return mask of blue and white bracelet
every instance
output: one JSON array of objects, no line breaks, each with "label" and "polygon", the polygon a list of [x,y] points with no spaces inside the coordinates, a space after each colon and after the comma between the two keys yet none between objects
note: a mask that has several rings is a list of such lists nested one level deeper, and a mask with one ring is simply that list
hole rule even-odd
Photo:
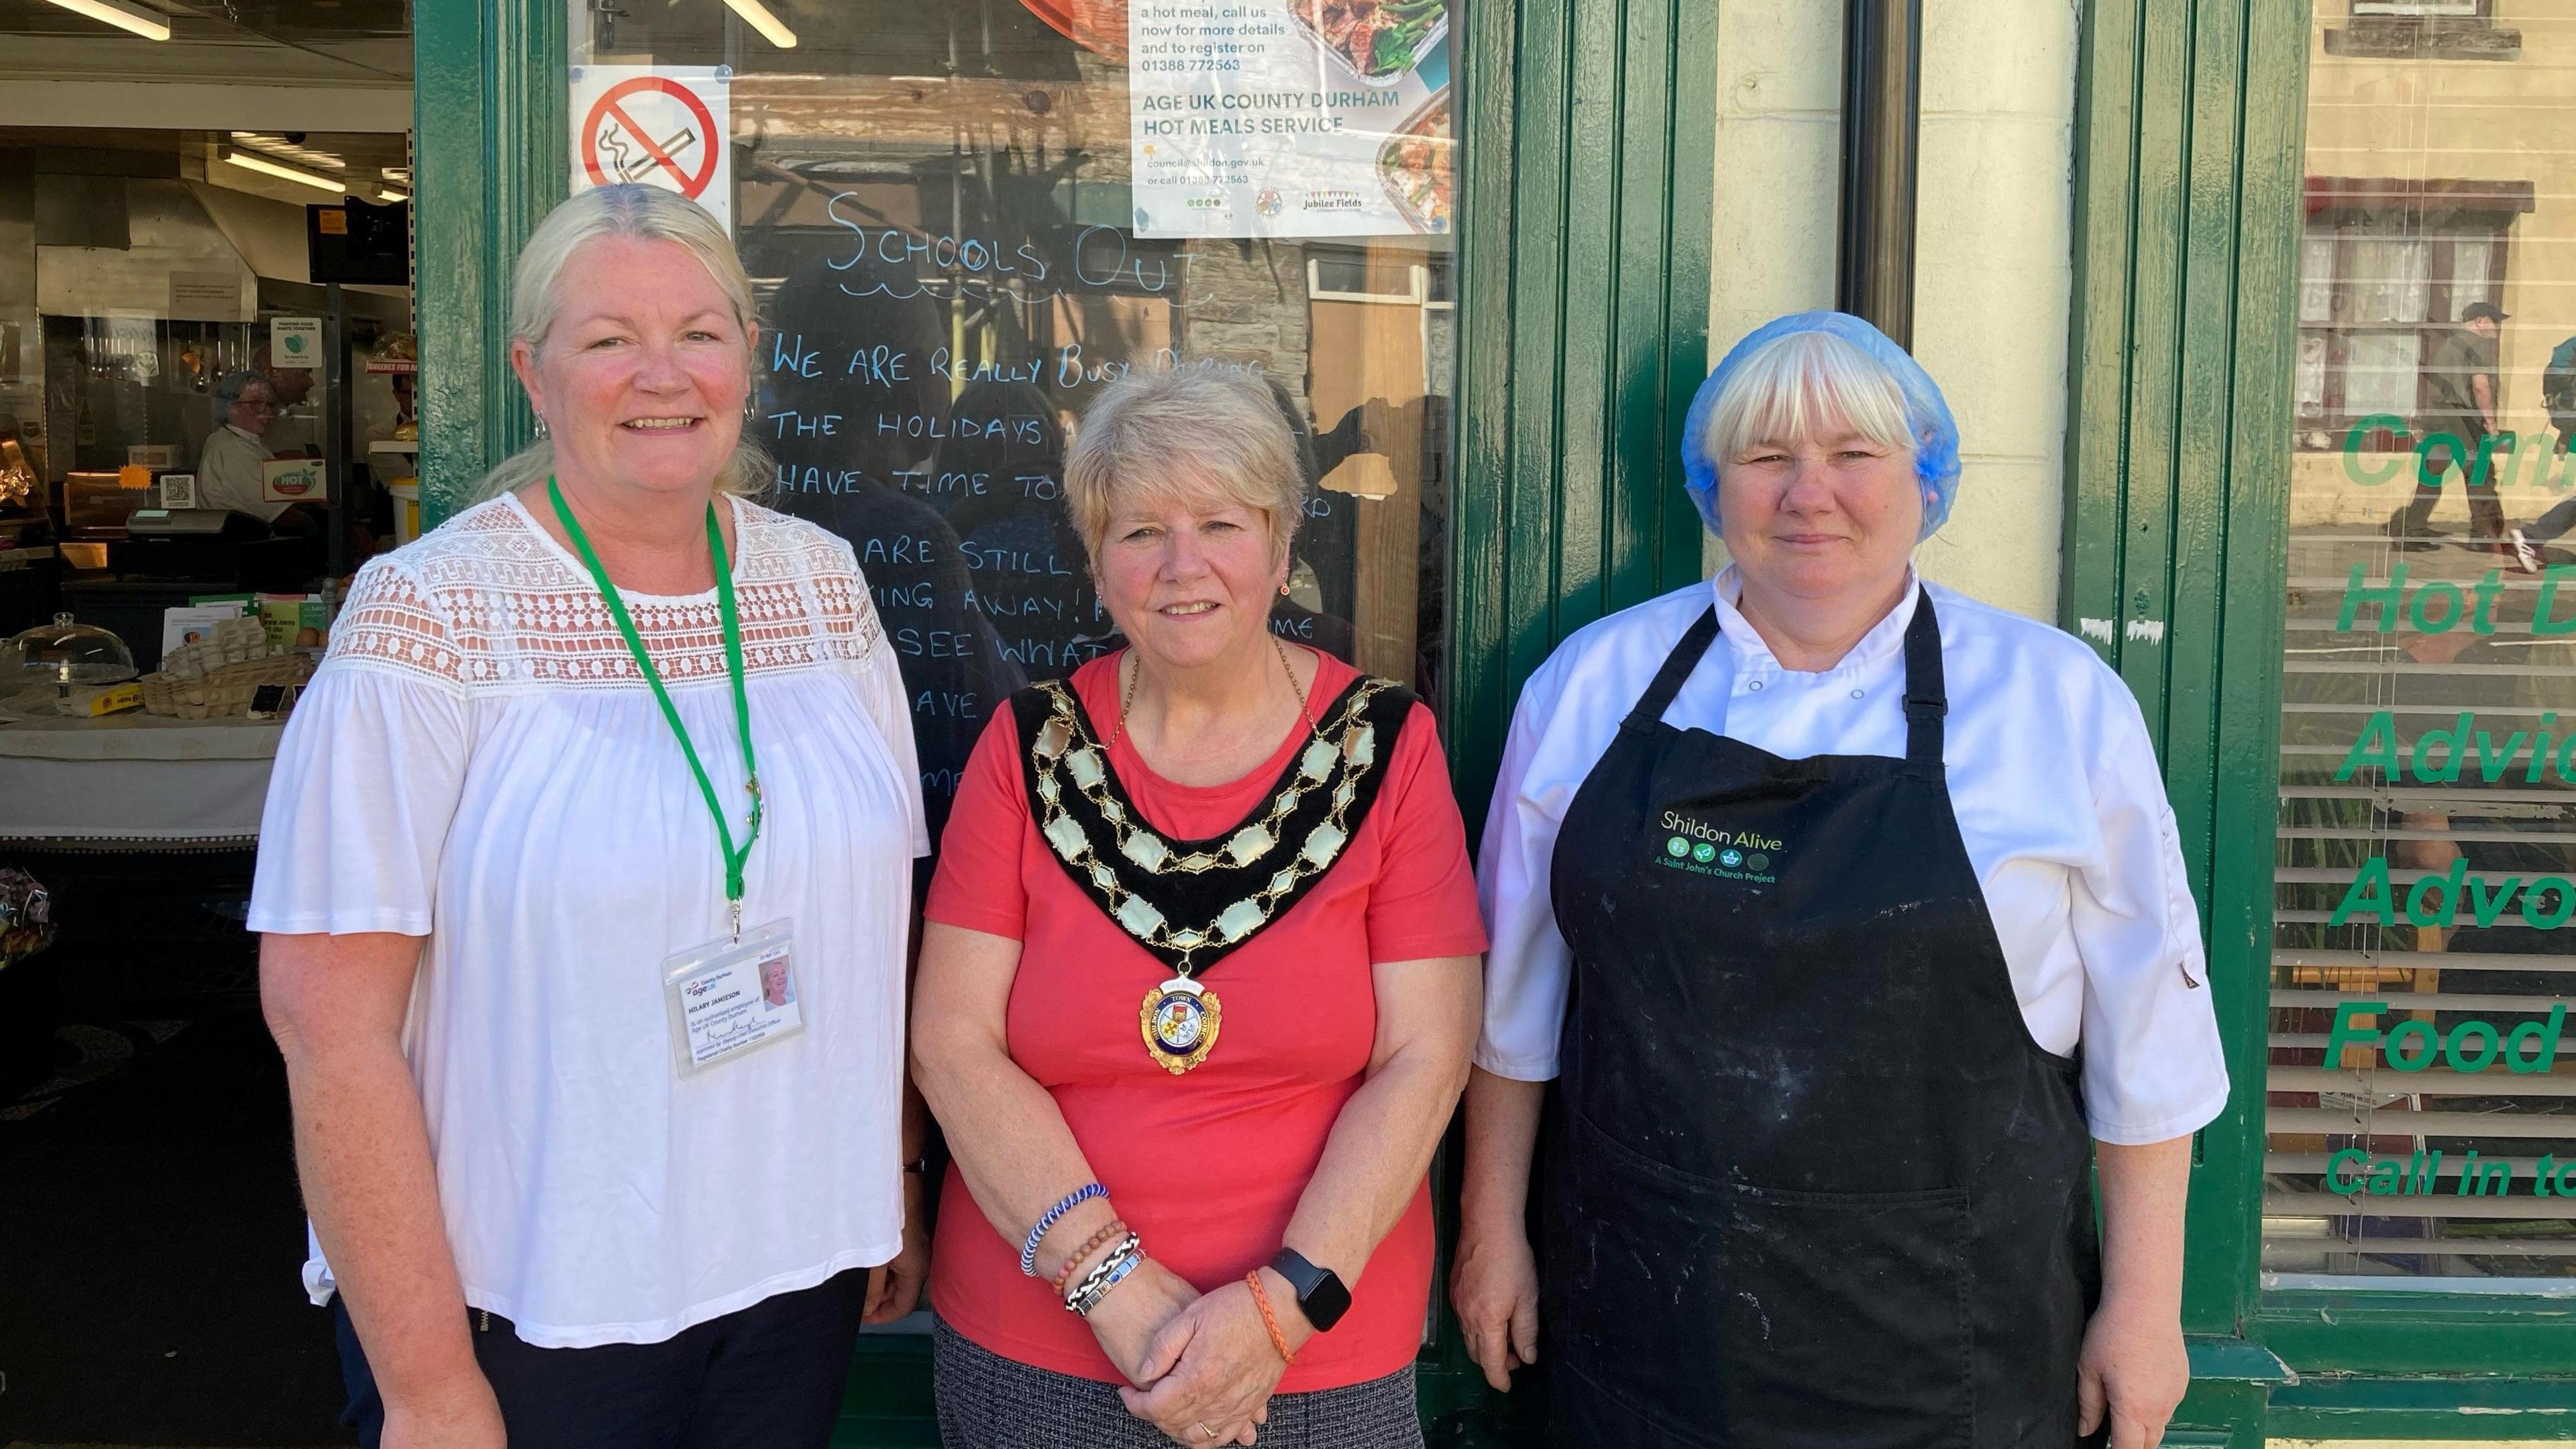
[{"label": "blue and white bracelet", "polygon": [[1094,1181],[1066,1195],[1043,1215],[1027,1236],[1021,1251],[1019,1267],[1024,1276],[1036,1277],[1035,1262],[1037,1250],[1047,1232],[1070,1211],[1086,1201],[1107,1196],[1107,1191],[1101,1183]]},{"label": "blue and white bracelet", "polygon": [[1144,1259],[1140,1235],[1130,1232],[1109,1257],[1097,1266],[1066,1298],[1065,1306],[1068,1311],[1086,1319],[1112,1289],[1139,1267]]}]

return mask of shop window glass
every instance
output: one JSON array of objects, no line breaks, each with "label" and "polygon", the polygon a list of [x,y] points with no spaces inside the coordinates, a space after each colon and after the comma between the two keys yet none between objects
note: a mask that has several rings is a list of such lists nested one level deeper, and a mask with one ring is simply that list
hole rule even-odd
[{"label": "shop window glass", "polygon": [[2576,490],[2567,447],[2576,425],[2576,110],[2576,0],[2513,5],[2514,51],[2352,46],[2334,29],[2366,16],[2487,18],[2486,6],[2318,0],[2312,49],[2300,290],[2270,1013],[2263,1265],[2270,1287],[2358,1286],[2501,1291],[2564,1287],[2576,1274],[2576,915]]},{"label": "shop window glass", "polygon": [[[1451,0],[1272,0],[1247,7],[1173,0],[751,0],[639,6],[572,0],[574,172],[705,187],[728,210],[768,327],[755,432],[778,464],[772,504],[825,524],[853,542],[913,692],[926,795],[937,827],[973,739],[1013,688],[1062,674],[1117,646],[1061,498],[1066,442],[1103,384],[1129,370],[1205,358],[1262,376],[1297,436],[1308,485],[1290,583],[1272,628],[1417,688],[1437,709],[1444,686],[1450,407],[1456,368],[1452,302]],[[647,75],[693,83],[725,140],[714,165],[689,112],[642,89],[622,116],[600,98]]]}]

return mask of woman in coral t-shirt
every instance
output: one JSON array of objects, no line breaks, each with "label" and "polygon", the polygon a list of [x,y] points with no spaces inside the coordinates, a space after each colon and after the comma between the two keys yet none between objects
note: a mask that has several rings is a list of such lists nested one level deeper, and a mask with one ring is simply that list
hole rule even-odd
[{"label": "woman in coral t-shirt", "polygon": [[1242,371],[1199,365],[1120,380],[1095,403],[1066,462],[1066,489],[1105,607],[1132,646],[1017,696],[984,735],[962,781],[928,904],[913,1029],[917,1076],[957,1159],[935,1232],[936,1388],[947,1443],[1025,1449],[1259,1442],[1288,1449],[1420,1445],[1411,1365],[1425,1322],[1434,1246],[1425,1170],[1462,1087],[1480,1008],[1482,932],[1460,822],[1431,715],[1404,690],[1271,634],[1268,603],[1284,586],[1303,489],[1290,432],[1265,384]]}]

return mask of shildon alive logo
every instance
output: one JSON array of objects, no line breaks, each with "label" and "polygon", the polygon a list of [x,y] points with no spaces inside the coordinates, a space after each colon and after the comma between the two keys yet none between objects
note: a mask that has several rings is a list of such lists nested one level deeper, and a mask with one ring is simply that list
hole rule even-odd
[{"label": "shildon alive logo", "polygon": [[1784,847],[1780,839],[1704,822],[1677,811],[1665,811],[1660,824],[1668,832],[1656,863],[1691,873],[1760,884],[1774,883],[1773,855]]}]

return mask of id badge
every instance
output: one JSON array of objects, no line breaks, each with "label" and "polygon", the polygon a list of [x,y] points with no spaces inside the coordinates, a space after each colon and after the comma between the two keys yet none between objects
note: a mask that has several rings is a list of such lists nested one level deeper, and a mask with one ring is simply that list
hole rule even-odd
[{"label": "id badge", "polygon": [[803,1023],[792,956],[792,921],[783,918],[744,932],[738,942],[728,937],[674,954],[665,963],[665,985],[676,1071],[685,1078],[801,1031]]}]

